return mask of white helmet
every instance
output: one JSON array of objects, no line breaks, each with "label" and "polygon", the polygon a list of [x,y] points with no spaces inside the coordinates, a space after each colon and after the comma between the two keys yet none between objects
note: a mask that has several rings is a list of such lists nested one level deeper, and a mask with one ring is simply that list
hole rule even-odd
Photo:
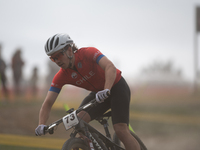
[{"label": "white helmet", "polygon": [[65,47],[65,46],[69,44],[73,44],[73,40],[68,36],[70,35],[64,34],[57,34],[53,36],[48,39],[45,45],[45,51],[48,56],[49,56]]}]

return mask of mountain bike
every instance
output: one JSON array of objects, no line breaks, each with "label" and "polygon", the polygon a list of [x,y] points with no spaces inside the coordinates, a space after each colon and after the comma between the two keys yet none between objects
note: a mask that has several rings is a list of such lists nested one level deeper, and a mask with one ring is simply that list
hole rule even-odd
[{"label": "mountain bike", "polygon": [[[60,124],[63,123],[66,130],[73,128],[74,130],[71,132],[70,137],[64,144],[62,148],[62,150],[80,150],[78,149],[87,150],[125,150],[121,145],[121,143],[116,134],[114,133],[113,137],[113,141],[112,139],[109,131],[108,124],[108,120],[111,116],[111,111],[107,112],[108,113],[103,114],[103,116],[96,118],[97,121],[102,125],[103,125],[105,131],[105,135],[104,135],[87,123],[77,116],[79,112],[88,108],[97,106],[99,104],[94,98],[92,101],[85,105],[81,107],[80,107],[76,110],[74,110],[74,108],[68,110],[67,112],[68,114],[62,118],[49,125],[44,129],[44,133],[47,134],[45,133],[53,134],[54,132],[54,128]],[[147,150],[146,146],[144,144],[141,140],[134,132],[130,131],[132,136],[137,140],[140,145],[141,149],[142,150]]]}]

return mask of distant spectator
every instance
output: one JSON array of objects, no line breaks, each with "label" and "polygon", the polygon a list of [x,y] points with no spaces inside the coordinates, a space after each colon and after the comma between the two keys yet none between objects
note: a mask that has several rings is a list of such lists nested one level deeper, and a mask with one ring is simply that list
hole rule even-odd
[{"label": "distant spectator", "polygon": [[0,44],[0,84],[2,84],[3,92],[4,93],[6,98],[8,98],[8,90],[6,84],[7,80],[5,70],[6,72],[6,63],[5,62],[2,58],[2,53],[1,55],[2,51],[2,47]]},{"label": "distant spectator", "polygon": [[47,84],[48,84],[52,82],[53,78],[57,72],[58,72],[60,68],[54,63],[51,62],[49,58],[48,63],[48,74],[46,80]]},{"label": "distant spectator", "polygon": [[22,69],[24,65],[24,62],[21,57],[21,49],[17,49],[12,58],[12,66],[13,76],[15,89],[15,93],[16,95],[20,95],[21,93],[20,88],[22,87],[20,87],[22,76]]},{"label": "distant spectator", "polygon": [[37,95],[37,88],[38,74],[38,68],[36,67],[34,67],[32,72],[31,81],[30,80],[31,86],[31,91],[33,96],[36,97]]}]

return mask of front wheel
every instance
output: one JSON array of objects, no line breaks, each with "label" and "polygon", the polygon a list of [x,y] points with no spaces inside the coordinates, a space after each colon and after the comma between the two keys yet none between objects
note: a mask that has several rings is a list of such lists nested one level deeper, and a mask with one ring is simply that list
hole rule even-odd
[{"label": "front wheel", "polygon": [[88,146],[82,139],[78,138],[71,138],[65,142],[62,148],[62,150],[89,150],[89,147]]},{"label": "front wheel", "polygon": [[[131,131],[130,130],[131,135],[137,140],[141,148],[141,150],[147,150],[146,146],[144,144],[141,140],[136,134]],[[116,133],[114,133],[113,138],[114,143],[115,143],[120,146],[123,147],[124,147],[122,143],[117,136]]]}]

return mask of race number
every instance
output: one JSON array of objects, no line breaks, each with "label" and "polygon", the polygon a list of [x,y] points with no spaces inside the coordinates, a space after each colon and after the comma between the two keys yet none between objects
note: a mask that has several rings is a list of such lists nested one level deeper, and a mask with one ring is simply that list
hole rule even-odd
[{"label": "race number", "polygon": [[68,130],[79,123],[79,121],[76,114],[76,111],[73,112],[67,115],[62,118],[64,125],[66,129],[67,130]]}]

